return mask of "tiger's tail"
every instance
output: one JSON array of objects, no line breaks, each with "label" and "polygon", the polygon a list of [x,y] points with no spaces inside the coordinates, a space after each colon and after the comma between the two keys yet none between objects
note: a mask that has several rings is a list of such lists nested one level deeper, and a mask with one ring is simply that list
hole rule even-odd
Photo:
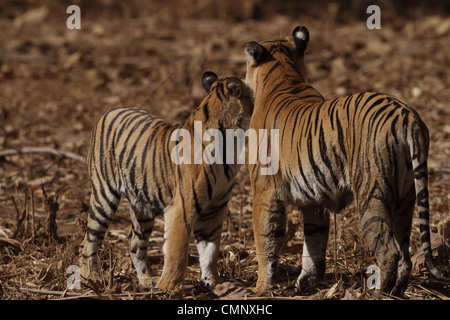
[{"label": "tiger's tail", "polygon": [[429,222],[430,218],[429,209],[428,172],[427,160],[429,147],[429,135],[427,127],[420,118],[416,115],[408,131],[407,142],[411,158],[414,176],[414,180],[419,219],[419,226],[423,252],[426,266],[432,275],[437,279],[442,280],[446,279],[441,272],[435,265],[433,261],[430,234],[430,226]]}]

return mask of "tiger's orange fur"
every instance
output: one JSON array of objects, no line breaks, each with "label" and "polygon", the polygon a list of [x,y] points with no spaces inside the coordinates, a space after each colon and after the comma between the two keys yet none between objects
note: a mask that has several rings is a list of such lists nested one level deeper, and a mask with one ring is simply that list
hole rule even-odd
[{"label": "tiger's orange fur", "polygon": [[277,174],[270,176],[260,176],[259,164],[249,165],[253,196],[253,220],[259,269],[258,274],[257,289],[261,291],[269,289],[276,270],[286,226],[285,203],[291,203],[300,208],[304,216],[304,240],[302,264],[302,271],[297,281],[297,286],[308,291],[323,277],[325,270],[325,256],[329,227],[329,212],[338,212],[354,200],[360,215],[362,230],[366,243],[374,254],[381,269],[381,291],[402,295],[408,283],[411,266],[409,242],[414,203],[417,198],[421,236],[427,265],[434,277],[442,278],[442,274],[433,264],[430,245],[427,161],[429,142],[429,134],[425,124],[414,109],[396,98],[386,94],[366,92],[326,101],[319,92],[305,82],[304,52],[309,40],[309,31],[304,27],[296,27],[291,37],[261,42],[251,42],[246,45],[247,69],[246,82],[253,89],[255,97],[254,111],[250,125],[251,129],[279,129],[280,168]]},{"label": "tiger's orange fur", "polygon": [[129,239],[130,255],[141,285],[151,286],[153,273],[147,261],[147,244],[157,215],[164,214],[165,220],[164,265],[161,277],[157,285],[161,289],[174,290],[182,284],[187,267],[189,238],[193,231],[199,253],[202,278],[206,285],[214,286],[218,279],[217,264],[222,223],[227,210],[227,206],[238,168],[238,164],[199,164],[175,163],[171,157],[172,151],[177,143],[171,135],[179,129],[185,130],[194,137],[194,121],[201,121],[203,134],[208,129],[224,130],[230,128],[240,128],[248,125],[253,107],[253,98],[249,89],[242,80],[235,78],[218,79],[214,73],[208,72],[203,75],[202,82],[208,94],[199,106],[183,124],[173,124],[154,117],[139,108],[117,108],[107,112],[99,121],[92,132],[88,152],[88,163],[92,189],[88,222],[81,258],[81,273],[84,277],[98,279],[100,274],[97,268],[97,252],[116,210],[122,195],[126,197],[130,205],[132,227]]}]

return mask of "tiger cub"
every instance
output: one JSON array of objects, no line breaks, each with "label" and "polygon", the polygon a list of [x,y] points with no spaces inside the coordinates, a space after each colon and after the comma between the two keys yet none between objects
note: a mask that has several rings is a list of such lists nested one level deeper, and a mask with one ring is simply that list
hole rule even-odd
[{"label": "tiger cub", "polygon": [[[164,265],[161,277],[156,286],[162,289],[173,290],[181,287],[187,266],[189,238],[192,230],[199,254],[202,281],[208,286],[214,286],[218,279],[217,263],[222,224],[238,168],[237,164],[206,163],[202,161],[194,161],[195,154],[189,155],[187,151],[197,148],[199,143],[202,150],[209,144],[201,138],[209,128],[221,130],[248,127],[253,107],[252,93],[242,80],[233,77],[220,79],[212,72],[205,72],[202,78],[202,84],[208,94],[184,124],[173,124],[157,118],[138,108],[132,107],[113,109],[103,115],[91,133],[87,159],[92,189],[87,227],[81,257],[81,273],[84,277],[98,279],[97,252],[123,194],[129,202],[132,227],[129,237],[129,252],[141,286],[151,286],[153,273],[147,260],[147,244],[157,215],[164,214],[165,220],[163,253]],[[177,146],[183,131],[193,137],[187,148],[183,148],[183,156]],[[202,131],[194,137],[194,126],[199,124]]]},{"label": "tiger cub", "polygon": [[255,93],[255,105],[249,129],[279,129],[279,140],[270,141],[270,145],[279,144],[279,171],[271,175],[260,175],[259,164],[250,164],[249,168],[253,197],[253,220],[259,269],[256,289],[264,291],[269,288],[277,266],[286,226],[285,204],[289,202],[300,208],[304,216],[304,241],[301,273],[297,281],[297,286],[308,291],[323,277],[325,270],[325,253],[327,245],[329,226],[329,212],[338,212],[354,200],[360,215],[362,230],[366,244],[374,254],[381,269],[381,290],[398,296],[402,295],[409,281],[411,266],[409,242],[415,199],[417,203],[422,244],[428,269],[438,279],[444,278],[432,261],[429,224],[429,203],[427,161],[429,145],[429,134],[426,125],[414,109],[396,98],[386,94],[366,92],[326,101],[319,92],[305,82],[304,54],[310,36],[306,27],[296,27],[291,37],[268,41],[247,43],[245,50],[247,62],[246,82]]}]

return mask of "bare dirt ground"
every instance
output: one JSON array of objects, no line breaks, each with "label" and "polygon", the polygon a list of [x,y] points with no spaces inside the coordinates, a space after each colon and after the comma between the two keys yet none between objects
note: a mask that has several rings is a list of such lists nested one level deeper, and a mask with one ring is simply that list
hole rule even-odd
[{"label": "bare dirt ground", "polygon": [[[126,200],[122,201],[99,255],[105,276],[104,285],[83,284],[79,290],[67,291],[68,267],[78,264],[78,249],[86,222],[89,199],[89,182],[85,164],[78,159],[47,153],[52,150],[60,150],[84,157],[91,128],[103,113],[113,107],[135,105],[167,120],[182,121],[205,96],[200,81],[203,71],[213,70],[220,76],[245,76],[244,46],[246,42],[290,35],[296,25],[307,25],[311,37],[307,52],[310,83],[328,98],[369,90],[390,93],[415,107],[429,127],[431,138],[430,161],[430,201],[434,251],[449,243],[450,185],[450,6],[447,0],[428,8],[426,1],[377,1],[381,9],[381,30],[369,30],[366,26],[366,1],[244,1],[231,0],[218,2],[181,0],[155,1],[72,1],[81,7],[81,30],[67,30],[67,4],[60,1],[23,0],[0,4],[0,152],[31,147],[47,148],[19,154],[0,156],[0,299],[173,299],[179,296],[139,286],[127,252],[127,237],[130,225]],[[364,247],[355,210],[350,208],[332,218],[325,280],[310,297],[295,292],[294,283],[300,271],[303,238],[301,213],[291,207],[288,229],[277,282],[272,291],[271,299],[393,299],[388,295],[378,296],[368,289],[366,269],[375,262]],[[212,293],[199,284],[199,262],[194,243],[190,247],[189,271],[184,284],[184,299],[258,299],[254,292],[257,266],[251,220],[252,207],[247,168],[243,166],[236,182],[223,230],[219,266],[222,282]],[[437,300],[450,298],[449,284],[430,279],[421,258],[418,224],[415,215],[412,232],[413,275],[404,299]],[[148,250],[153,268],[159,276],[162,269],[163,218],[157,221]],[[439,256],[448,266],[448,258]]]}]

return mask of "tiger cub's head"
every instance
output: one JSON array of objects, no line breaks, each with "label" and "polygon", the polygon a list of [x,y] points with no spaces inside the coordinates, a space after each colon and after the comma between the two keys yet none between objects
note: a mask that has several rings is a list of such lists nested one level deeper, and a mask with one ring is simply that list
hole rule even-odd
[{"label": "tiger cub's head", "polygon": [[208,71],[202,75],[202,85],[208,94],[197,109],[195,113],[196,118],[201,117],[202,122],[209,128],[221,129],[236,128],[248,129],[250,120],[252,114],[254,101],[252,92],[242,79],[233,77],[221,78],[220,80],[214,72]]},{"label": "tiger cub's head", "polygon": [[307,28],[303,26],[297,26],[293,31],[291,37],[282,38],[266,41],[260,43],[255,41],[250,42],[246,44],[245,49],[247,65],[246,83],[254,90],[257,78],[257,77],[260,72],[260,78],[265,77],[271,70],[274,66],[274,63],[286,64],[295,68],[305,82],[307,75],[306,67],[304,61],[304,55],[309,39],[309,33]]}]

